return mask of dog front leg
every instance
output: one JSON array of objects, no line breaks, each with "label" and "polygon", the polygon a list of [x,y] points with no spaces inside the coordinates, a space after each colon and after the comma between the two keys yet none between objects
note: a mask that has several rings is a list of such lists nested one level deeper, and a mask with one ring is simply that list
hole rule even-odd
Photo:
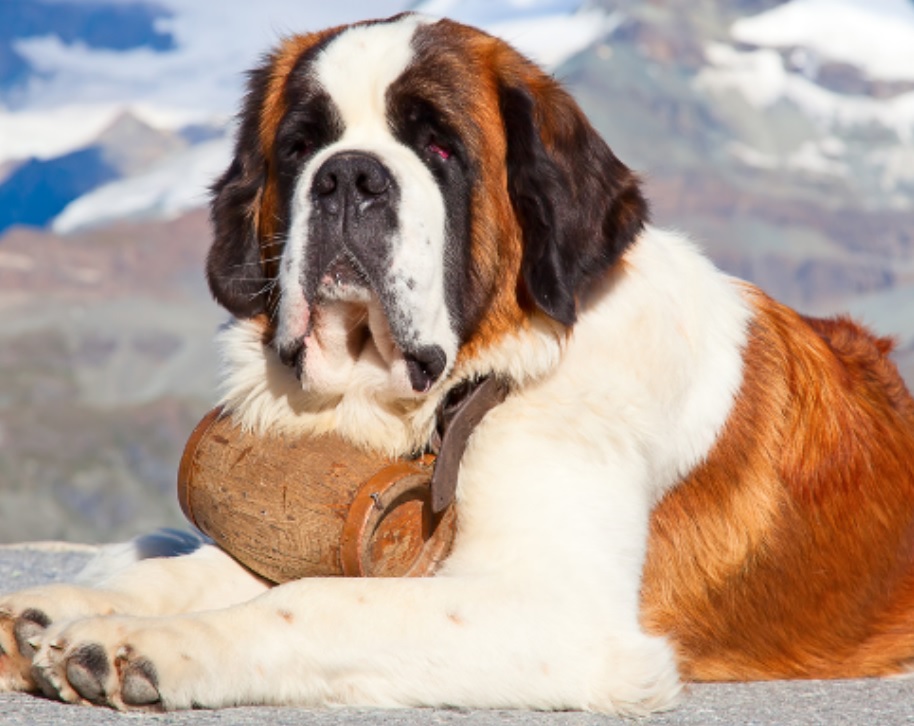
[{"label": "dog front leg", "polygon": [[223,610],[155,619],[115,617],[88,619],[50,628],[35,660],[36,676],[46,692],[72,702],[104,703],[120,708],[172,709],[257,704],[502,707],[594,710],[639,713],[669,705],[678,690],[675,666],[665,642],[636,633],[621,634],[596,611],[600,606],[584,593],[507,578],[438,577],[427,579],[313,579],[284,584],[247,603]]},{"label": "dog front leg", "polygon": [[116,614],[151,616],[166,615],[227,607],[253,598],[265,591],[269,586],[215,546],[204,544],[190,554],[171,557],[153,557],[122,566],[104,558],[95,564],[96,578],[92,585],[57,583],[32,588],[0,597],[0,690],[29,691],[37,687],[30,670],[36,647],[49,625],[83,618]]}]

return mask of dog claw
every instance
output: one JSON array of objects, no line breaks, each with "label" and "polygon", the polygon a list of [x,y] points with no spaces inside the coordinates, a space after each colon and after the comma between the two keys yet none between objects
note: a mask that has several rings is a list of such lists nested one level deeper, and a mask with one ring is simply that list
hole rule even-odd
[{"label": "dog claw", "polygon": [[62,700],[58,689],[50,677],[50,668],[44,665],[34,665],[31,670],[31,678],[33,682],[44,696],[50,699],[58,700]]}]

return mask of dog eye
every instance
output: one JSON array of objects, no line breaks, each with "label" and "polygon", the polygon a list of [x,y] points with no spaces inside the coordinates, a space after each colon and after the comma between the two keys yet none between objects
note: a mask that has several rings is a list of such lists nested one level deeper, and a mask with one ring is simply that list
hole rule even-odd
[{"label": "dog eye", "polygon": [[296,159],[300,160],[304,159],[312,154],[315,148],[314,142],[302,139],[295,142],[290,148],[290,156]]},{"label": "dog eye", "polygon": [[446,146],[436,140],[432,140],[426,144],[426,150],[431,154],[437,155],[439,157],[443,160],[449,159],[453,152]]}]

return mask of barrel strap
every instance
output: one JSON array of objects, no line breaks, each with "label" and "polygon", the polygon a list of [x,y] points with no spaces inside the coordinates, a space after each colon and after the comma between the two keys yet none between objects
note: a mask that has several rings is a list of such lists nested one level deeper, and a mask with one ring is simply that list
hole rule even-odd
[{"label": "barrel strap", "polygon": [[443,511],[453,502],[456,491],[459,466],[469,438],[476,426],[491,409],[504,401],[509,391],[509,383],[500,377],[490,376],[483,378],[464,382],[449,391],[438,408],[436,430],[431,443],[432,452],[437,454],[431,482],[431,497],[432,511],[437,514]]}]

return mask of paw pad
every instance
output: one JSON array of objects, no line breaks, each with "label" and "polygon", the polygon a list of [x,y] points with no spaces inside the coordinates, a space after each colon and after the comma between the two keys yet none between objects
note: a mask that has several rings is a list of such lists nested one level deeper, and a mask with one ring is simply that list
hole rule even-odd
[{"label": "paw pad", "polygon": [[66,676],[69,683],[76,692],[83,698],[93,703],[101,704],[106,702],[105,682],[110,674],[110,667],[107,656],[103,648],[97,644],[88,644],[80,647],[71,654],[66,663]]},{"label": "paw pad", "polygon": [[119,667],[121,674],[121,695],[125,704],[132,706],[149,706],[159,703],[161,699],[158,689],[158,678],[154,664],[146,658],[141,658],[121,664],[123,656],[119,655]]},{"label": "paw pad", "polygon": [[13,630],[17,646],[21,655],[29,659],[33,658],[37,648],[36,644],[46,629],[51,623],[51,619],[42,610],[34,609],[27,609],[16,619]]}]

